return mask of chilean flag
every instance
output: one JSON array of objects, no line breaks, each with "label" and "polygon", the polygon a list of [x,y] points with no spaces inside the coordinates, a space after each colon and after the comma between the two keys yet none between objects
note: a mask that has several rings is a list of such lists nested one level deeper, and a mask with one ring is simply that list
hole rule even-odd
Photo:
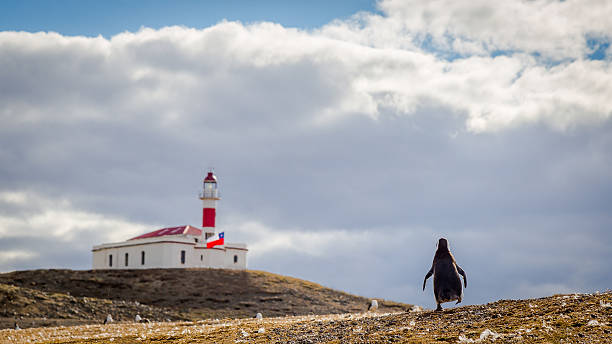
[{"label": "chilean flag", "polygon": [[206,240],[206,248],[211,248],[217,245],[224,245],[224,232],[221,232],[211,237]]}]

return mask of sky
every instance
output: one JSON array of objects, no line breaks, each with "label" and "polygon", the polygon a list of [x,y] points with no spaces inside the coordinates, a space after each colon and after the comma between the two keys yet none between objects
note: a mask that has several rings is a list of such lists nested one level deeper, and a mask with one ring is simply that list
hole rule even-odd
[{"label": "sky", "polygon": [[159,228],[201,223],[201,203],[197,196],[207,169],[214,168],[222,197],[217,209],[217,225],[229,241],[249,244],[248,267],[298,277],[363,296],[389,299],[434,308],[431,279],[425,292],[421,287],[440,237],[447,238],[454,256],[469,278],[463,304],[475,304],[564,293],[604,291],[612,287],[612,70],[612,3],[605,1],[383,1],[311,2],[207,2],[67,1],[61,2],[3,1],[0,9],[0,271],[51,268],[91,269],[91,246],[119,241]]}]

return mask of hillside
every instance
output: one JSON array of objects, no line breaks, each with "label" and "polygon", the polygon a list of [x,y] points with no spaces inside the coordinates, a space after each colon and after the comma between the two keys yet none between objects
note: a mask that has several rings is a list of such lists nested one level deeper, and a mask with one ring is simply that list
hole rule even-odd
[{"label": "hillside", "polygon": [[269,318],[259,319],[229,319],[186,322],[140,324],[130,323],[59,328],[12,330],[0,330],[0,338],[5,338],[6,342],[21,343],[32,341],[43,343],[215,343],[490,343],[612,343],[612,293],[563,295],[527,300],[503,300],[484,305],[466,306],[448,309],[441,312],[427,311],[392,313],[367,313]]},{"label": "hillside", "polygon": [[[353,313],[367,310],[368,299],[327,288],[312,282],[260,271],[240,271],[216,269],[152,269],[148,270],[96,270],[84,271],[62,270],[40,270],[22,271],[0,274],[0,328],[12,328],[16,319],[23,328],[32,327],[86,324],[99,324],[110,313],[115,320],[132,320],[136,314],[154,321],[197,320],[215,318],[252,318],[258,311],[267,317],[294,315]],[[382,300],[380,304],[381,311],[399,311],[410,309],[411,305]]]}]

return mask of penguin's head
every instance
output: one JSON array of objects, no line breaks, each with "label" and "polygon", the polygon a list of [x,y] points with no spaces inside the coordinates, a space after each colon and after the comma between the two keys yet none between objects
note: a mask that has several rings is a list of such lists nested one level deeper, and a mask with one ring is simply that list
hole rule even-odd
[{"label": "penguin's head", "polygon": [[438,249],[444,249],[448,250],[448,243],[446,239],[444,238],[440,238],[438,244]]}]

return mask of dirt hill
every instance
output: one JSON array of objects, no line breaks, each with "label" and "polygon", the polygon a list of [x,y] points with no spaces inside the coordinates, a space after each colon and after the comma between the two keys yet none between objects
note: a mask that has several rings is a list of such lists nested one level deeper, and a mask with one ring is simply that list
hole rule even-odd
[{"label": "dirt hill", "polygon": [[[22,271],[0,274],[0,328],[12,328],[16,319],[23,327],[31,327],[101,323],[108,313],[117,321],[130,321],[138,314],[153,321],[197,320],[215,318],[252,318],[258,311],[267,317],[273,316],[350,313],[361,312],[367,309],[368,299],[324,287],[312,282],[260,271],[241,271],[214,269],[151,269],[147,270],[96,270],[84,271],[62,270],[40,270]],[[384,311],[402,311],[413,306],[379,299],[380,309]]]},{"label": "dirt hill", "polygon": [[40,343],[253,343],[612,343],[612,292],[591,294],[557,295],[545,298],[525,300],[503,300],[484,305],[466,306],[448,309],[441,312],[426,311],[391,313],[367,313],[269,318],[259,319],[234,319],[208,320],[193,322],[165,322],[146,324],[127,323],[59,328],[13,330],[0,330],[0,337],[11,343],[35,342]]}]

